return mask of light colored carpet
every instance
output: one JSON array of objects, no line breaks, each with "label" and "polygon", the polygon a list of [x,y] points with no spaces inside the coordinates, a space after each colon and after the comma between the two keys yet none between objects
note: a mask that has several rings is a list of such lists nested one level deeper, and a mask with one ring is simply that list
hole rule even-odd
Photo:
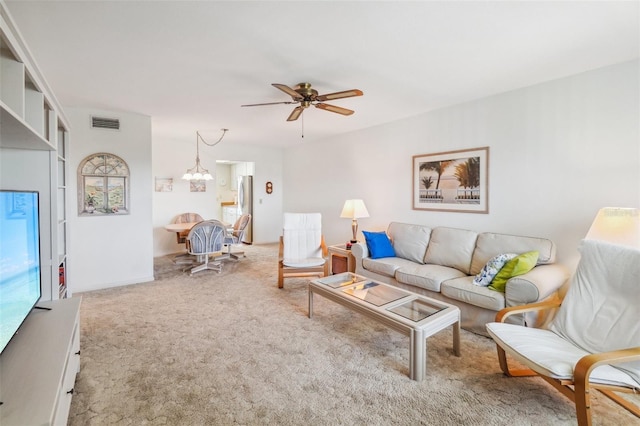
[{"label": "light colored carpet", "polygon": [[[165,257],[156,259],[156,282],[84,293],[81,312],[81,371],[78,376],[69,419],[69,425],[252,425],[261,424],[284,425],[576,425],[574,405],[540,378],[508,378],[501,375],[492,340],[462,330],[462,358],[452,355],[450,328],[428,339],[427,379],[419,383],[408,379],[409,339],[319,296],[314,298],[314,319],[307,318],[307,289],[305,280],[286,280],[284,289],[277,289],[276,245],[246,247],[247,257],[238,262],[225,264],[222,274],[210,270],[191,277]],[[637,425],[639,420],[598,393],[593,397],[594,425]]]}]

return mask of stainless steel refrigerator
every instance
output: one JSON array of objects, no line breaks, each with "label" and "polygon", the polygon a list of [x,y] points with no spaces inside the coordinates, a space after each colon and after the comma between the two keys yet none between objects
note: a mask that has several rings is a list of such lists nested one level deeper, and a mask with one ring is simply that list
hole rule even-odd
[{"label": "stainless steel refrigerator", "polygon": [[253,215],[253,176],[237,176],[238,199],[237,203],[238,213],[238,217],[243,214],[251,214],[251,219],[248,224],[244,234],[243,241],[245,243],[252,244],[253,239],[252,235]]}]

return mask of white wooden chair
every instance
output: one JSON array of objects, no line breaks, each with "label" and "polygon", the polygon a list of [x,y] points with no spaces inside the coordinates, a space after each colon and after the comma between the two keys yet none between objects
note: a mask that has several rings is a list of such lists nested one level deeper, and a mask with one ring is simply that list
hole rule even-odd
[{"label": "white wooden chair", "polygon": [[320,213],[285,213],[283,223],[283,234],[280,238],[278,269],[278,287],[283,288],[285,278],[296,277],[326,276],[328,272],[328,251],[322,234]]},{"label": "white wooden chair", "polygon": [[[497,345],[498,356],[501,369],[507,376],[526,376],[539,375],[575,403],[578,424],[582,426],[591,425],[590,401],[591,389],[596,389],[640,418],[640,408],[616,392],[637,393],[640,389],[640,250],[593,240],[584,240],[580,247],[581,259],[564,300],[555,302],[543,302],[504,309],[497,314],[496,322],[487,324],[487,330]],[[503,323],[509,315],[550,308],[558,310],[548,329],[539,329]],[[508,365],[507,354],[528,368],[523,370],[511,370]]]}]

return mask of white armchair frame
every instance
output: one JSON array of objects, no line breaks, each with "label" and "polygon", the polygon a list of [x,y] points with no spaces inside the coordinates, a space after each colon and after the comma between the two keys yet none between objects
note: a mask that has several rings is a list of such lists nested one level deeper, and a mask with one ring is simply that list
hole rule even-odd
[{"label": "white armchair frame", "polygon": [[[626,387],[590,383],[589,377],[593,369],[604,364],[614,364],[640,360],[640,347],[637,347],[614,351],[587,355],[580,359],[575,367],[573,380],[557,379],[538,373],[531,369],[511,369],[508,364],[507,353],[501,346],[496,344],[500,368],[505,375],[512,377],[522,377],[539,376],[575,403],[578,425],[582,426],[591,425],[591,412],[590,389],[596,389],[635,415],[640,417],[640,408],[614,392],[633,393],[638,392]],[[499,311],[496,317],[496,322],[504,323],[510,315],[560,308],[561,304],[560,300],[554,300],[507,308]]]},{"label": "white armchair frame", "polygon": [[[321,231],[321,213],[285,213],[283,235],[280,239],[278,262],[278,288],[283,288],[285,278],[296,277],[322,277],[328,275],[328,250]],[[294,248],[284,246],[288,240]]]},{"label": "white armchair frame", "polygon": [[[496,343],[500,368],[505,375],[513,377],[539,376],[575,403],[578,426],[591,426],[591,390],[596,389],[636,416],[640,418],[640,407],[617,393],[638,393],[640,389],[640,326],[638,322],[638,277],[640,273],[640,250],[594,241],[584,240],[581,247],[582,257],[565,298],[506,308],[497,313],[496,322],[487,324],[487,330]],[[555,317],[547,329],[537,329],[506,323],[507,318],[512,315],[555,309]],[[523,369],[510,369],[507,356],[527,367]]]}]

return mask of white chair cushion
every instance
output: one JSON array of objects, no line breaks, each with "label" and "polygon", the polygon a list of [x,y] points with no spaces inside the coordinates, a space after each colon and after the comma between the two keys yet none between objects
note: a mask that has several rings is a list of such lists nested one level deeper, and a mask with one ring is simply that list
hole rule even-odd
[{"label": "white chair cushion", "polygon": [[[589,353],[598,353],[627,348],[640,347],[640,289],[639,285],[640,269],[640,250],[598,241],[583,240],[580,247],[581,257],[580,261],[562,305],[549,328],[558,335]],[[618,365],[633,376],[640,387],[640,361]]]},{"label": "white chair cushion", "polygon": [[321,213],[307,213],[303,214],[293,213],[284,213],[283,228],[283,259],[321,259],[323,255],[321,243],[322,242]]},{"label": "white chair cushion", "polygon": [[[572,380],[575,366],[578,361],[590,353],[578,347],[549,330],[530,328],[517,325],[502,323],[488,323],[486,328],[492,338],[512,357],[527,367],[542,375],[558,379]],[[623,386],[639,389],[640,385],[631,376],[620,370],[604,364],[591,371],[590,382],[610,385]]]},{"label": "white chair cushion", "polygon": [[286,258],[282,261],[285,266],[297,268],[305,268],[321,266],[325,263],[325,259],[319,258],[292,259],[286,259]]}]

